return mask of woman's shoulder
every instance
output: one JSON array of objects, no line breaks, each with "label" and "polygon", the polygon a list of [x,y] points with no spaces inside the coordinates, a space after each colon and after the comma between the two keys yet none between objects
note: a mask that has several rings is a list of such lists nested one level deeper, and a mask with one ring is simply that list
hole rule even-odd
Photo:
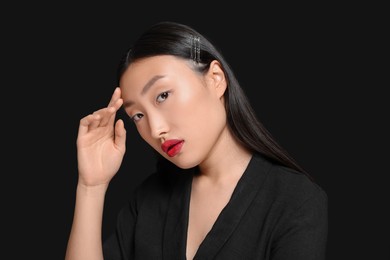
[{"label": "woman's shoulder", "polygon": [[[293,205],[298,206],[308,200],[313,199],[321,201],[325,204],[327,203],[327,194],[323,188],[312,178],[305,174],[284,166],[274,163],[268,161],[269,165],[265,180],[262,189],[263,189],[280,202],[288,203],[293,206]],[[260,156],[257,160],[264,160]]]}]

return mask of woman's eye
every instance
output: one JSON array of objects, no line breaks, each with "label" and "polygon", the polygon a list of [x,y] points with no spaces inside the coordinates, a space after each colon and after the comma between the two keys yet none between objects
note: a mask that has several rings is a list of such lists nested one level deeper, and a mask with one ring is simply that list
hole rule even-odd
[{"label": "woman's eye", "polygon": [[166,100],[168,97],[170,93],[168,92],[165,92],[161,93],[161,94],[157,96],[156,100],[159,104],[160,103]]},{"label": "woman's eye", "polygon": [[143,116],[142,114],[138,113],[139,114],[135,114],[135,115],[130,118],[135,122],[141,119]]}]

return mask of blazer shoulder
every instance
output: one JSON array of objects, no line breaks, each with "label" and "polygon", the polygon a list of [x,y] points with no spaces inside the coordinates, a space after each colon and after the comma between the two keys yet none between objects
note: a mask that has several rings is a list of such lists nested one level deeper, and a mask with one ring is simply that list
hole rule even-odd
[{"label": "blazer shoulder", "polygon": [[289,203],[298,207],[310,199],[321,201],[326,205],[328,198],[327,194],[323,188],[316,182],[312,180],[305,174],[283,166],[277,165],[273,165],[270,170],[267,181],[274,192],[278,194],[281,199]]}]

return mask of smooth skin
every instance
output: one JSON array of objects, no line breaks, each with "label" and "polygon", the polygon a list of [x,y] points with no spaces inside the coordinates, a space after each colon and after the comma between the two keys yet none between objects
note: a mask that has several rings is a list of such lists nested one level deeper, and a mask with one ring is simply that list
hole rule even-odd
[{"label": "smooth skin", "polygon": [[[160,154],[181,168],[189,168],[198,165],[200,172],[193,180],[191,194],[186,254],[188,259],[193,259],[199,246],[212,227],[219,214],[228,202],[237,183],[250,161],[251,153],[242,147],[232,135],[227,126],[223,95],[228,86],[222,69],[218,61],[211,62],[208,72],[204,75],[193,71],[193,62],[166,55],[142,59],[131,64],[120,79],[120,87],[115,90],[108,106],[87,116],[80,121],[80,128],[77,142],[78,156],[79,180],[77,190],[74,220],[68,244],[66,260],[76,260],[103,259],[101,237],[104,197],[109,183],[120,167],[125,151],[126,132],[122,120],[114,121],[116,112],[122,105],[129,116],[134,122],[141,137]],[[161,150],[161,144],[167,139],[177,139],[184,140],[184,144],[179,154],[171,158]]]}]

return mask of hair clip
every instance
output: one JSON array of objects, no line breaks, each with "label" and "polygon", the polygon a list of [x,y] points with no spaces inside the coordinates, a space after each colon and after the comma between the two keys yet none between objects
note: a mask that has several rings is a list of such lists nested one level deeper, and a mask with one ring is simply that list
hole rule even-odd
[{"label": "hair clip", "polygon": [[192,35],[191,40],[191,60],[192,58],[195,62],[200,63],[200,38],[201,37]]}]

